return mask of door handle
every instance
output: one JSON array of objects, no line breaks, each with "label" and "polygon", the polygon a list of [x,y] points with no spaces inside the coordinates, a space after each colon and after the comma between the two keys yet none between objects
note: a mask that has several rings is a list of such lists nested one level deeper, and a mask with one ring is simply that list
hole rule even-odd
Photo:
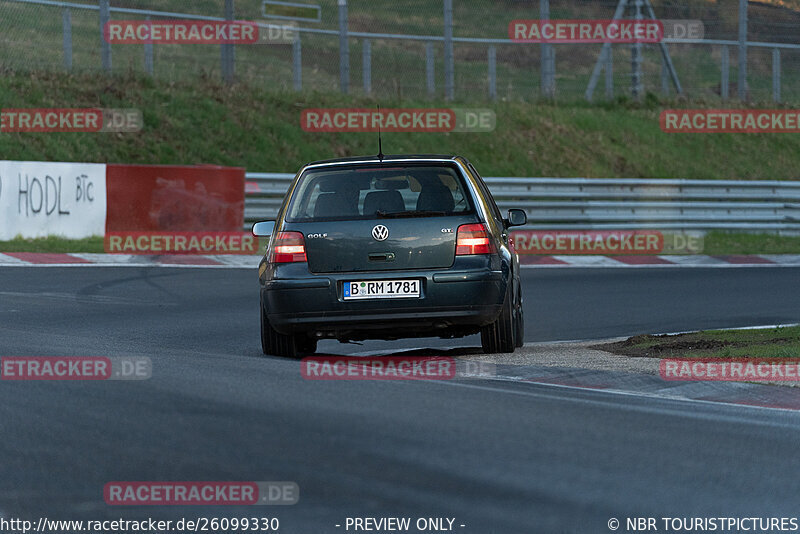
[{"label": "door handle", "polygon": [[395,261],[395,254],[390,252],[386,253],[370,253],[368,257],[370,261],[381,261],[385,262],[390,261]]}]

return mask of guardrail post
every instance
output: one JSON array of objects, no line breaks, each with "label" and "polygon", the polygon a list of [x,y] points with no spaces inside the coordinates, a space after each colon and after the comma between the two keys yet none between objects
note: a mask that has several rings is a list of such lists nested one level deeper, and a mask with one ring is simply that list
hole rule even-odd
[{"label": "guardrail post", "polygon": [[371,42],[368,38],[363,40],[362,61],[362,73],[364,89],[365,94],[369,95],[372,91],[371,74]]},{"label": "guardrail post", "polygon": [[349,57],[348,28],[348,23],[347,0],[338,0],[339,18],[339,42],[340,64],[340,88],[342,93],[347,94],[349,91]]},{"label": "guardrail post", "polygon": [[747,36],[748,18],[747,14],[748,0],[739,0],[739,28],[738,35],[739,39],[738,66],[738,96],[740,101],[744,101],[746,96],[747,72]]},{"label": "guardrail post", "polygon": [[[223,79],[226,84],[232,84],[234,80],[234,70],[235,52],[234,45],[230,43],[225,44],[221,44],[221,67]],[[227,21],[234,21],[234,0],[225,0],[224,16]]]},{"label": "guardrail post", "polygon": [[781,98],[781,64],[780,51],[778,48],[774,48],[772,52],[772,69],[773,81],[772,79],[773,87],[773,101],[780,104]]},{"label": "guardrail post", "polygon": [[435,95],[435,74],[434,51],[434,46],[432,42],[428,42],[426,45],[426,65],[427,89],[428,97],[432,99]]},{"label": "guardrail post", "polygon": [[489,97],[492,101],[496,101],[497,96],[496,85],[496,47],[491,45],[488,49],[488,71],[489,93]]},{"label": "guardrail post", "polygon": [[446,100],[450,101],[454,99],[454,62],[453,39],[453,15],[452,0],[444,0],[444,59],[445,81],[445,96]]},{"label": "guardrail post", "polygon": [[101,56],[102,68],[108,73],[110,73],[112,68],[111,46],[105,37],[105,27],[110,21],[110,9],[109,0],[99,0],[100,37],[101,43]]},{"label": "guardrail post", "polygon": [[292,44],[293,72],[293,83],[295,91],[302,91],[302,55],[301,34],[298,30],[295,34],[295,38]]},{"label": "guardrail post", "polygon": [[608,46],[605,50],[605,92],[607,100],[612,100],[614,95],[613,63],[613,50],[611,46]]},{"label": "guardrail post", "polygon": [[[145,70],[147,74],[152,76],[154,73],[154,46],[152,42],[146,42],[144,45],[144,64]],[[151,17],[147,15],[146,20],[150,22]]]},{"label": "guardrail post", "polygon": [[729,97],[729,86],[730,82],[729,75],[729,49],[727,45],[723,45],[721,51],[721,86],[720,95],[723,100],[727,100]]},{"label": "guardrail post", "polygon": [[71,13],[68,7],[64,7],[62,14],[63,44],[64,62],[65,69],[68,71],[72,70],[73,59],[72,52],[72,34]]}]

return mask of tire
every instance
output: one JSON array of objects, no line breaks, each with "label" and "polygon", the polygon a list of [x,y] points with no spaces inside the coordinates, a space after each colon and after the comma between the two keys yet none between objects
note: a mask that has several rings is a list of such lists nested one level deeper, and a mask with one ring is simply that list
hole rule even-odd
[{"label": "tire", "polygon": [[[314,339],[302,338],[296,335],[288,335],[282,334],[274,330],[268,320],[262,303],[260,307],[261,325],[261,338],[262,350],[265,355],[271,355],[288,358],[296,359],[301,352],[314,352],[316,349],[316,340]],[[310,342],[313,342],[313,348],[311,343],[303,343],[306,339]]]},{"label": "tire", "polygon": [[517,315],[514,310],[514,304],[511,294],[507,294],[502,310],[496,321],[488,325],[481,328],[481,341],[483,352],[487,354],[500,353],[513,353],[516,347],[517,331]]},{"label": "tire", "polygon": [[525,328],[523,302],[521,291],[521,287],[518,291],[517,303],[515,317],[516,321],[515,342],[515,348],[521,348],[524,344],[524,332]]}]

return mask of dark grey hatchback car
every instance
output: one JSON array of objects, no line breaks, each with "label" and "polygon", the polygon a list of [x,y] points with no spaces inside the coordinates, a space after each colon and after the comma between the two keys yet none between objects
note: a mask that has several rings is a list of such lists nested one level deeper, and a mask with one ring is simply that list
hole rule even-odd
[{"label": "dark grey hatchback car", "polygon": [[259,266],[262,346],[264,354],[292,357],[315,351],[318,339],[333,338],[342,341],[420,337],[454,338],[480,333],[484,353],[512,352],[523,344],[524,326],[518,258],[509,243],[508,228],[526,224],[525,211],[511,208],[504,218],[481,177],[465,158],[458,156],[410,155],[351,158],[322,161],[305,165],[293,180],[275,221],[256,222],[252,232],[259,237],[269,237],[266,253]]}]

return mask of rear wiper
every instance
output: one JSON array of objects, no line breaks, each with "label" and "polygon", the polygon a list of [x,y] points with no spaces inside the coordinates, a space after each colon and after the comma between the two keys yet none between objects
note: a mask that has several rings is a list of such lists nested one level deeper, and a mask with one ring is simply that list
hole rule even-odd
[{"label": "rear wiper", "polygon": [[410,210],[398,212],[386,212],[379,210],[375,214],[380,218],[406,218],[417,217],[440,216],[446,215],[446,212],[442,211],[424,211]]}]

